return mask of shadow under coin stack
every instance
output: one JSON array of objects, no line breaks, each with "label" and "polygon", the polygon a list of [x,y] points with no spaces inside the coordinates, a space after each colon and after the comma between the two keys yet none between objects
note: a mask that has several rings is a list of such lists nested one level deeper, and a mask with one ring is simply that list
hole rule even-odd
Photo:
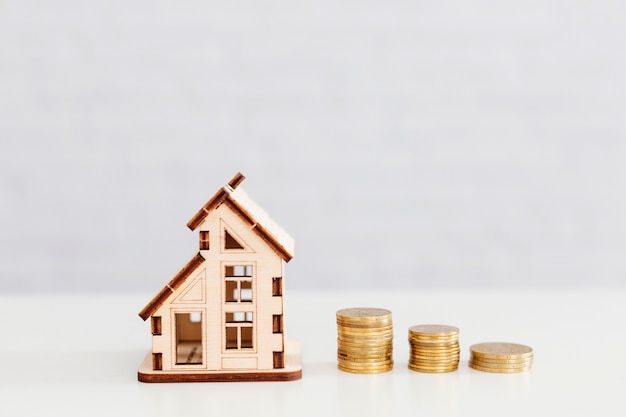
[{"label": "shadow under coin stack", "polygon": [[380,373],[390,371],[393,367],[392,350],[393,330],[391,312],[385,309],[371,308],[349,308],[337,311],[336,315],[338,336],[338,369],[348,372],[361,374],[370,373]]},{"label": "shadow under coin stack", "polygon": [[452,326],[431,324],[429,325],[417,325],[409,328],[410,359],[408,365],[409,369],[420,372],[435,373],[441,373],[454,371],[458,369],[460,350],[458,338],[459,328]]},{"label": "shadow under coin stack", "polygon": [[474,369],[485,372],[500,373],[512,373],[525,372],[530,370],[532,366],[533,356],[533,352],[530,347],[518,344],[497,342],[499,343],[481,343],[470,346],[470,355],[469,366]]}]

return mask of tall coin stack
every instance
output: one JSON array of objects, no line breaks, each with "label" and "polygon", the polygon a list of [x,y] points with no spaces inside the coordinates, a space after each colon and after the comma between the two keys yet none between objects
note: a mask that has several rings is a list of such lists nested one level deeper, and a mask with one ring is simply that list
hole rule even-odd
[{"label": "tall coin stack", "polygon": [[499,343],[481,343],[470,346],[470,355],[469,366],[474,369],[485,372],[500,373],[512,373],[525,372],[530,370],[532,366],[533,356],[533,352],[531,348],[527,346],[518,344],[497,342]]},{"label": "tall coin stack", "polygon": [[391,312],[385,309],[371,308],[349,308],[337,311],[336,315],[338,336],[338,369],[348,372],[361,374],[370,373],[378,373],[390,371],[393,367],[392,350],[393,330]]},{"label": "tall coin stack", "polygon": [[459,329],[453,326],[431,324],[429,325],[417,325],[409,328],[410,357],[408,365],[409,369],[420,372],[437,373],[449,372],[457,370],[460,356],[460,348],[458,339]]}]

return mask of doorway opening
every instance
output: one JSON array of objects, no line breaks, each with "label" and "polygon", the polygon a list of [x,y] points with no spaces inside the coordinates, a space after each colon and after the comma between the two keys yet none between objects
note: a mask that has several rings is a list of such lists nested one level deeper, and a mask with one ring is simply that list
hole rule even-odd
[{"label": "doorway opening", "polygon": [[202,356],[203,352],[202,339],[202,312],[193,312],[189,313],[175,313],[176,327],[176,365],[195,364],[202,364],[203,360]]}]

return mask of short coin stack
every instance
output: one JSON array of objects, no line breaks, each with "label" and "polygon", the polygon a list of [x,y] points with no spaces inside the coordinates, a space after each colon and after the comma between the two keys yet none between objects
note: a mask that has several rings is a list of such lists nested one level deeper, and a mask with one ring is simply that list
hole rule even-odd
[{"label": "short coin stack", "polygon": [[500,373],[515,373],[528,371],[532,368],[533,352],[531,348],[527,346],[518,344],[497,342],[498,343],[481,343],[470,346],[470,355],[469,366],[474,369],[485,372]]},{"label": "short coin stack", "polygon": [[393,368],[392,350],[393,330],[391,312],[385,309],[371,308],[349,308],[340,310],[336,313],[338,336],[338,368],[343,371],[362,374],[369,373],[379,373],[389,371]]},{"label": "short coin stack", "polygon": [[408,365],[409,369],[420,372],[437,373],[449,372],[457,370],[459,361],[460,351],[458,338],[459,330],[457,327],[444,325],[428,324],[430,325],[417,325],[409,328],[410,357]]}]

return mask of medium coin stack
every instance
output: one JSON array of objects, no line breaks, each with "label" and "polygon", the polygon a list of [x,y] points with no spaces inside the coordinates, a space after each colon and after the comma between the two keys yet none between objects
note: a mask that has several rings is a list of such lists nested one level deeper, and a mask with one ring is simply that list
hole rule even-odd
[{"label": "medium coin stack", "polygon": [[474,369],[485,372],[500,373],[512,373],[525,372],[530,370],[532,366],[533,356],[533,352],[531,348],[527,346],[518,344],[497,342],[499,343],[481,343],[470,346],[470,355],[469,366]]},{"label": "medium coin stack", "polygon": [[338,336],[338,368],[343,371],[360,374],[371,373],[379,373],[389,371],[393,368],[392,349],[393,330],[391,312],[385,309],[371,308],[349,308],[340,310],[336,313]]},{"label": "medium coin stack", "polygon": [[431,325],[417,325],[409,328],[410,357],[408,365],[409,369],[420,372],[437,373],[449,372],[457,370],[459,361],[460,351],[459,343],[458,339],[459,329],[453,326],[429,324]]}]

